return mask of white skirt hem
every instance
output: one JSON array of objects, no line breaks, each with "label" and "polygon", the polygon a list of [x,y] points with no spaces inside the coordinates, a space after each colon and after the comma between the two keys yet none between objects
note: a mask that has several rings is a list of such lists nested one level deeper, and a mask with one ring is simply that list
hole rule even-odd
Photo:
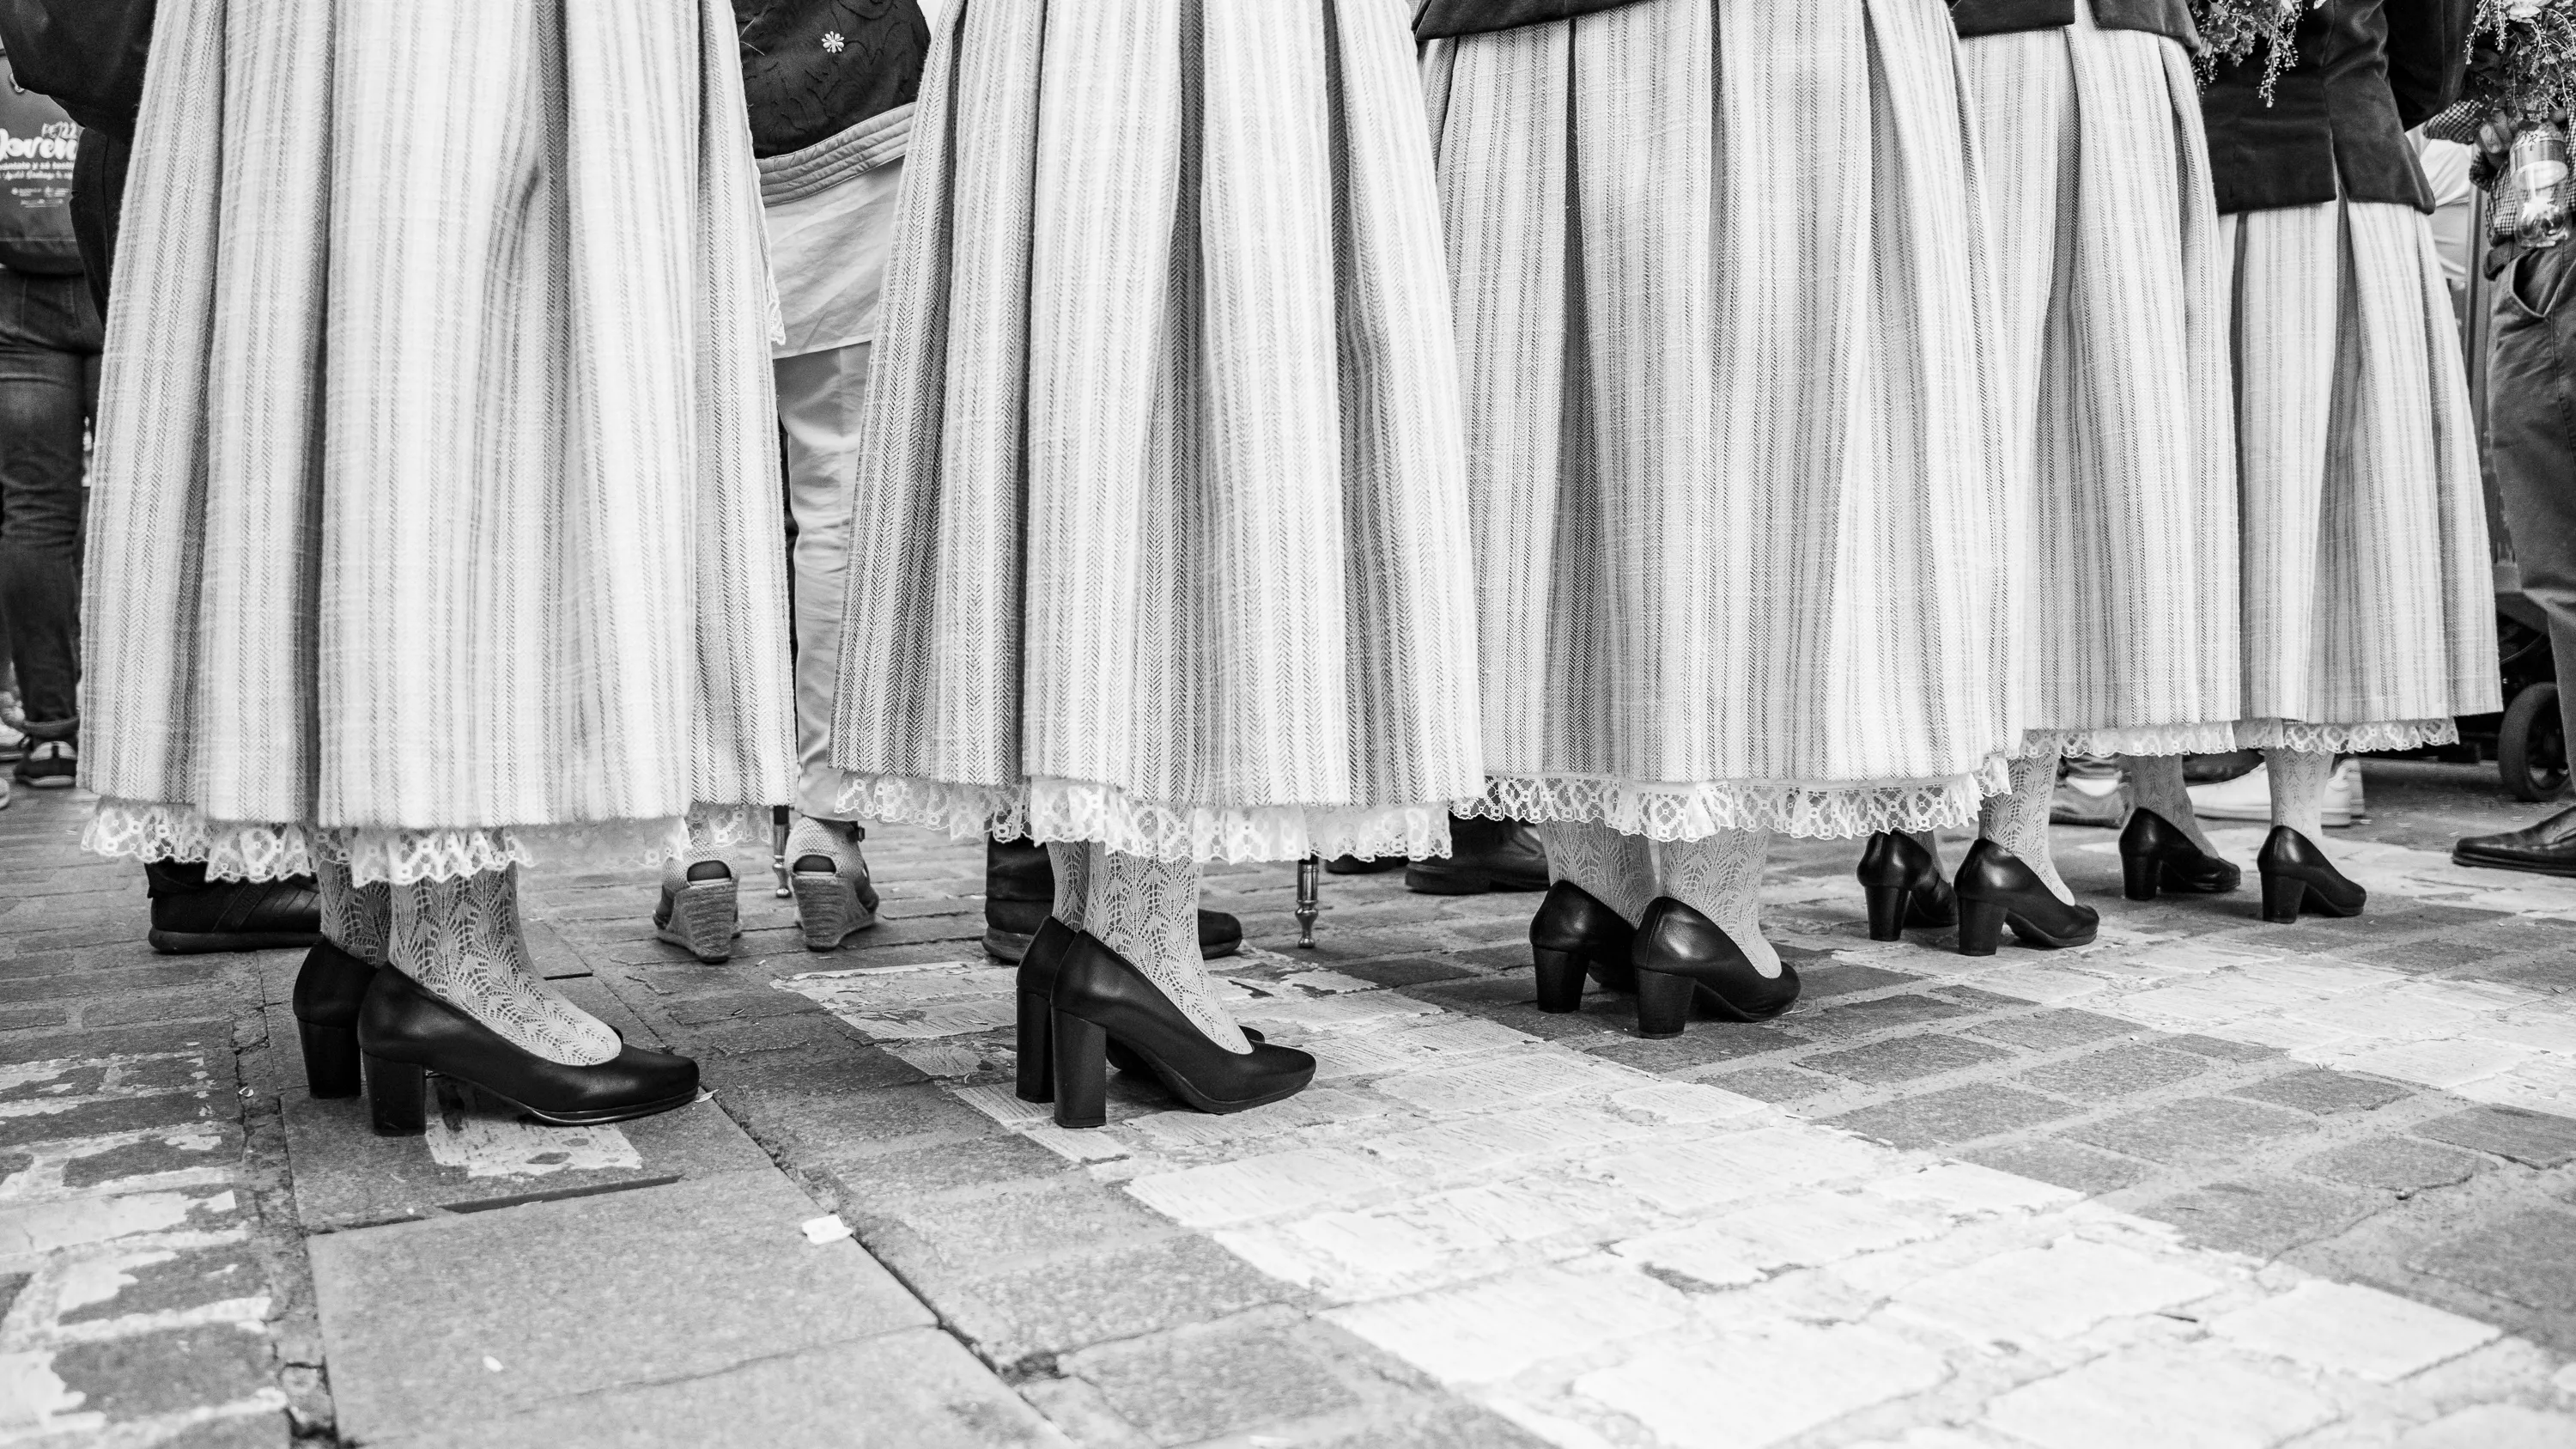
[{"label": "white skirt hem", "polygon": [[1040,842],[1096,842],[1125,855],[1170,862],[1232,863],[1302,860],[1311,855],[1417,859],[1450,854],[1449,805],[1444,801],[1365,806],[1316,804],[1229,806],[1142,799],[1113,784],[1040,777],[1010,786],[986,786],[893,775],[845,773],[835,801],[839,812],[853,817],[939,829],[961,839],[983,835]]},{"label": "white skirt hem", "polygon": [[325,827],[309,822],[212,821],[194,806],[104,798],[83,833],[81,848],[94,854],[143,861],[204,862],[209,877],[222,880],[268,880],[313,874],[318,859],[345,860],[358,885],[456,879],[517,866],[597,864],[616,867],[656,867],[700,844],[728,848],[771,839],[771,807],[764,805],[699,805],[688,816],[562,824],[426,829]]},{"label": "white skirt hem", "polygon": [[1971,774],[1924,780],[1855,782],[1744,781],[1660,782],[1571,775],[1495,777],[1484,797],[1458,805],[1460,814],[1538,823],[1589,823],[1662,842],[1697,840],[1723,831],[1759,830],[1805,838],[1848,839],[1883,832],[1966,827],[1976,822],[1983,798],[2010,788],[2004,758],[1998,754]]}]

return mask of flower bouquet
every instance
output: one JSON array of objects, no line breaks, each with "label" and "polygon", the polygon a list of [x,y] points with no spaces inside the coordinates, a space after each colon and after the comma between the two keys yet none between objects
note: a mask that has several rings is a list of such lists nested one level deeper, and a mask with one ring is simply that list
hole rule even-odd
[{"label": "flower bouquet", "polygon": [[[2490,220],[2493,234],[2517,236],[2528,247],[2554,247],[2567,239],[2571,185],[2565,124],[2576,103],[2576,0],[2478,0],[2463,98],[2456,111],[2478,121],[2486,166],[2499,183]],[[2510,157],[2499,166],[2493,153],[2501,149]]]},{"label": "flower bouquet", "polygon": [[2196,61],[2205,86],[2221,63],[2242,64],[2261,51],[2266,57],[2261,93],[2268,105],[2278,78],[2296,59],[2295,28],[2314,0],[2189,0],[2189,7],[2203,42]]}]

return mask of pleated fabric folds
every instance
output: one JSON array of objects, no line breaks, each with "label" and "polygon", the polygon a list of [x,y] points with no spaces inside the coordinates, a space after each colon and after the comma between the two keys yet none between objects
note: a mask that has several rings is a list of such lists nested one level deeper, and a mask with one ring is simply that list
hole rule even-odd
[{"label": "pleated fabric folds", "polygon": [[360,880],[440,878],[587,848],[653,855],[691,813],[717,825],[789,796],[793,772],[783,548],[767,343],[775,323],[730,10],[719,0],[449,0],[437,5],[344,5],[325,0],[163,0],[130,178],[98,436],[86,589],[83,783],[103,797],[88,843],[112,854],[207,860],[215,874],[259,877],[307,871],[315,849],[348,850]]},{"label": "pleated fabric folds", "polygon": [[2191,56],[2179,42],[2147,31],[2097,29],[2088,0],[2078,0],[2073,25],[1963,40],[1961,50],[1991,186],[2008,437],[2029,451],[2024,490],[2011,506],[2014,599],[2025,651],[2013,675],[2030,725],[2071,754],[2222,752],[2233,748],[2240,679],[2235,421],[2229,351],[2228,279]]},{"label": "pleated fabric folds", "polygon": [[2342,201],[2227,216],[2223,238],[2234,263],[2234,323],[2243,503],[2244,746],[2334,752],[2400,749],[2457,740],[2455,717],[2501,709],[2493,583],[2476,436],[2458,335],[2428,218],[2402,205]]},{"label": "pleated fabric folds", "polygon": [[1049,840],[1091,840],[1156,859],[1290,859],[1310,853],[1445,854],[1447,802],[1482,789],[1454,338],[1405,0],[962,0],[938,24],[917,110],[860,460],[833,752],[849,814]]},{"label": "pleated fabric folds", "polygon": [[1824,837],[1967,823],[2023,731],[2009,685],[2016,647],[2004,573],[2011,480],[1984,181],[1947,8],[1936,0],[1648,0],[1591,16],[1431,44],[1424,62],[1459,311],[1479,589],[1489,813],[1533,820],[1583,820],[1668,840],[1745,827]]}]

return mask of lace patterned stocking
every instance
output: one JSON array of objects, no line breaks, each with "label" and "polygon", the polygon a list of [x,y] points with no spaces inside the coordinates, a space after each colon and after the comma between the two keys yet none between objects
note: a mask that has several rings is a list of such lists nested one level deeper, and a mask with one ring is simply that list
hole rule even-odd
[{"label": "lace patterned stocking", "polygon": [[[1051,914],[1074,931],[1085,930],[1090,874],[1090,846],[1083,842],[1046,844],[1055,880],[1055,897]],[[1195,901],[1193,907],[1193,933],[1195,929]]]},{"label": "lace patterned stocking", "polygon": [[1760,927],[1760,893],[1771,833],[1767,830],[1730,830],[1696,840],[1668,842],[1659,847],[1663,894],[1701,912],[1723,929],[1763,977],[1778,977],[1782,970],[1778,951],[1763,936]]},{"label": "lace patterned stocking", "polygon": [[1570,881],[1614,910],[1634,926],[1656,894],[1655,870],[1647,837],[1624,834],[1602,824],[1585,822],[1547,822],[1538,826],[1552,881]]},{"label": "lace patterned stocking", "polygon": [[372,965],[386,965],[392,918],[391,888],[381,882],[363,887],[355,885],[347,859],[317,851],[315,863],[323,936],[342,950]]},{"label": "lace patterned stocking", "polygon": [[794,820],[786,845],[786,855],[791,863],[809,855],[819,855],[834,860],[836,871],[845,876],[866,878],[867,869],[861,844],[865,837],[864,828],[850,822],[820,819],[799,813]]},{"label": "lace patterned stocking", "polygon": [[1232,1018],[1213,998],[1198,941],[1197,915],[1200,899],[1200,867],[1193,862],[1169,863],[1128,856],[1094,843],[1089,849],[1086,930],[1143,972],[1209,1039],[1232,1053],[1249,1053],[1252,1047]]},{"label": "lace patterned stocking", "polygon": [[615,1058],[622,1046],[614,1031],[555,992],[533,968],[527,956],[516,900],[516,868],[392,887],[391,964],[422,986],[530,1053],[566,1065],[593,1065]]},{"label": "lace patterned stocking", "polygon": [[2200,850],[2213,856],[2217,853],[2198,820],[2185,782],[2183,757],[2178,755],[2123,756],[2137,807],[2156,814],[2185,833]]},{"label": "lace patterned stocking", "polygon": [[2074,897],[2055,868],[2049,830],[2051,799],[2056,787],[2061,746],[2034,744],[2026,755],[2009,761],[2010,790],[1987,798],[1982,807],[1980,835],[2006,850],[2027,865],[2060,901],[2072,904]]},{"label": "lace patterned stocking", "polygon": [[2270,784],[2273,823],[2296,831],[2313,843],[2321,843],[2324,837],[2322,814],[2323,799],[2335,766],[2335,756],[2330,752],[2271,748],[2263,751]]}]

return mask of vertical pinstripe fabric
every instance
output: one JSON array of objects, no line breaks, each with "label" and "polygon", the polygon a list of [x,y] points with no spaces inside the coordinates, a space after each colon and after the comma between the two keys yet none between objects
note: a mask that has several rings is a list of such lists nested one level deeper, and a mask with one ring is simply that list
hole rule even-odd
[{"label": "vertical pinstripe fabric", "polygon": [[206,858],[223,873],[272,874],[309,865],[313,826],[344,833],[359,880],[453,875],[533,857],[546,833],[638,850],[695,808],[786,800],[793,752],[767,339],[773,316],[729,10],[713,0],[463,0],[441,5],[333,5],[324,0],[177,0],[165,5],[135,157],[110,335],[88,573],[85,783],[105,797],[91,843],[114,852]]},{"label": "vertical pinstripe fabric", "polygon": [[2191,59],[2180,43],[2144,31],[2096,29],[2089,4],[2079,3],[2073,26],[1963,40],[1962,55],[1991,183],[2010,437],[2029,449],[2028,490],[2013,508],[2014,585],[2025,653],[2015,675],[2029,722],[2074,753],[2164,754],[2230,749],[2240,708],[2234,419],[2227,342],[2227,276]]},{"label": "vertical pinstripe fabric", "polygon": [[2013,641],[2002,572],[2008,485],[1981,168],[1960,88],[1955,34],[1938,0],[1648,0],[1588,17],[1433,44],[1425,58],[1461,330],[1479,582],[1490,812],[1538,820],[1584,820],[1668,840],[1743,828],[1834,836],[1966,822],[2022,730],[2006,690]]},{"label": "vertical pinstripe fabric", "polygon": [[2231,215],[2223,223],[2235,270],[2235,337],[2243,501],[2244,745],[2320,752],[2404,748],[2456,739],[2455,716],[2501,708],[2491,571],[2477,449],[2458,337],[2427,218],[2403,205],[2340,202]]},{"label": "vertical pinstripe fabric", "polygon": [[1481,789],[1454,351],[1429,150],[1420,125],[1407,0],[965,0],[935,35],[910,151],[860,465],[834,752],[849,813],[1104,844],[1122,853],[1168,860],[1445,851],[1446,803]]}]

